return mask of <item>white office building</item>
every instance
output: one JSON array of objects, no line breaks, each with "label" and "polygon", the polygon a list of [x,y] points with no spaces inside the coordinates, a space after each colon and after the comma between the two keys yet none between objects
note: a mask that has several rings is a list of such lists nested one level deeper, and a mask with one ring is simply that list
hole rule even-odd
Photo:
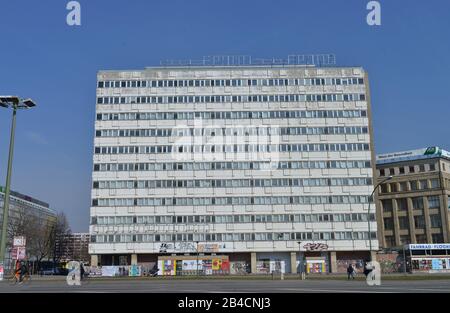
[{"label": "white office building", "polygon": [[369,197],[373,188],[373,151],[370,115],[370,99],[367,73],[360,67],[313,66],[290,61],[273,64],[235,63],[172,64],[138,70],[98,71],[97,86],[90,235],[89,251],[92,265],[148,264],[163,259],[221,258],[235,273],[244,267],[253,273],[271,272],[274,262],[287,273],[305,269],[309,272],[335,272],[345,270],[349,261],[358,264],[369,257],[369,249],[378,250],[377,229],[374,204],[369,215]]}]

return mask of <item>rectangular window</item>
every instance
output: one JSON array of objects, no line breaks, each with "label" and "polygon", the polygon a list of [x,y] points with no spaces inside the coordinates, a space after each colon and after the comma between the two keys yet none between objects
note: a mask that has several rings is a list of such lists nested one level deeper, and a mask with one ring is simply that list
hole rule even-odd
[{"label": "rectangular window", "polygon": [[393,192],[398,192],[397,183],[391,183],[390,186],[390,191]]},{"label": "rectangular window", "polygon": [[427,243],[427,236],[425,235],[416,235],[416,243],[419,244]]},{"label": "rectangular window", "polygon": [[392,201],[391,199],[386,199],[388,200],[382,200],[382,205],[384,213],[385,212],[392,212],[393,208]]},{"label": "rectangular window", "polygon": [[412,198],[413,209],[417,210],[418,208],[419,210],[424,208],[423,199],[422,197],[416,197]]},{"label": "rectangular window", "polygon": [[440,208],[440,201],[439,196],[429,196],[428,199],[428,205],[430,209]]},{"label": "rectangular window", "polygon": [[409,221],[408,217],[403,216],[398,218],[399,224],[400,229],[405,230],[409,229]]},{"label": "rectangular window", "polygon": [[406,182],[400,182],[399,185],[399,191],[408,191],[408,183]]},{"label": "rectangular window", "polygon": [[394,247],[396,245],[395,241],[395,237],[393,236],[386,236],[385,238],[386,246],[389,247]]},{"label": "rectangular window", "polygon": [[416,215],[418,216],[414,216],[414,220],[415,228],[417,228],[421,229],[425,228],[425,220],[423,215]]},{"label": "rectangular window", "polygon": [[399,211],[407,211],[408,207],[408,203],[407,198],[401,198],[396,200],[397,202],[397,206]]},{"label": "rectangular window", "polygon": [[432,214],[434,215],[430,215],[430,219],[431,227],[434,228],[441,228],[442,226],[441,216],[438,214]]},{"label": "rectangular window", "polygon": [[428,188],[428,181],[426,180],[420,180],[419,182],[419,186],[421,190],[429,189]]},{"label": "rectangular window", "polygon": [[400,236],[400,241],[401,245],[406,245],[411,243],[411,240],[409,235],[402,235],[404,236]]},{"label": "rectangular window", "polygon": [[432,239],[433,243],[442,243],[444,242],[443,237],[443,235],[441,234],[432,234]]},{"label": "rectangular window", "polygon": [[384,226],[385,230],[393,230],[393,219],[391,218],[384,218]]},{"label": "rectangular window", "polygon": [[432,189],[440,188],[440,186],[439,179],[432,179],[430,180],[431,186]]}]

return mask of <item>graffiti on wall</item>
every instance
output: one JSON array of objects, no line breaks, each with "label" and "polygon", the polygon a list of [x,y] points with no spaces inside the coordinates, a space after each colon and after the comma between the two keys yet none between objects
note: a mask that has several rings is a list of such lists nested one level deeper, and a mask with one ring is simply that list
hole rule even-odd
[{"label": "graffiti on wall", "polygon": [[180,242],[176,243],[161,243],[159,250],[160,253],[177,252],[195,252],[197,251],[196,246],[194,243],[184,242]]},{"label": "graffiti on wall", "polygon": [[323,243],[308,243],[303,246],[303,248],[307,251],[323,251],[328,250],[328,245]]},{"label": "graffiti on wall", "polygon": [[247,274],[248,272],[248,266],[246,262],[244,261],[236,261],[234,262],[230,262],[230,273],[233,274],[239,275],[242,274]]}]

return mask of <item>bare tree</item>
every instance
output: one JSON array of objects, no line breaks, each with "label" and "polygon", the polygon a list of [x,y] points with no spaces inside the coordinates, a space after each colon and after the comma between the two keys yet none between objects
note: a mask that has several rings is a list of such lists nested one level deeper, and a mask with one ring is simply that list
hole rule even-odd
[{"label": "bare tree", "polygon": [[23,207],[21,207],[14,211],[9,224],[8,231],[9,242],[10,244],[15,236],[24,236],[26,239],[26,249],[27,259],[30,261],[37,261],[38,265],[45,259],[50,257],[52,249],[51,242],[51,231],[54,227],[55,219],[39,216],[35,214]]},{"label": "bare tree", "polygon": [[53,260],[54,264],[59,263],[61,259],[71,248],[69,244],[71,231],[68,220],[64,212],[59,212],[56,218],[56,222],[54,226],[51,230],[50,239],[50,244],[53,250],[52,252]]},{"label": "bare tree", "polygon": [[35,219],[32,224],[29,235],[28,236],[30,241],[28,245],[29,253],[31,255],[36,259],[38,266],[45,259],[50,259],[52,252],[52,238],[51,233],[56,224],[56,220],[52,219]]}]

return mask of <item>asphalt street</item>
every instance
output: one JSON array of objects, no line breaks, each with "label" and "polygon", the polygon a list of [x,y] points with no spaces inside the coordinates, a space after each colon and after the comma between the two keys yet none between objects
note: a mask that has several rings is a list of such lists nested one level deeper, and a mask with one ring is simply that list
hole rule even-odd
[{"label": "asphalt street", "polygon": [[325,280],[274,280],[188,280],[116,280],[112,279],[104,280],[95,280],[91,279],[80,286],[68,286],[64,280],[51,280],[43,281],[37,280],[21,285],[13,285],[5,281],[0,282],[0,292],[38,292],[63,293],[67,292],[84,293],[124,292],[167,293],[252,293],[308,293],[312,292],[325,293],[441,293],[450,293],[450,280],[382,281],[380,286],[368,286],[365,281]]}]

